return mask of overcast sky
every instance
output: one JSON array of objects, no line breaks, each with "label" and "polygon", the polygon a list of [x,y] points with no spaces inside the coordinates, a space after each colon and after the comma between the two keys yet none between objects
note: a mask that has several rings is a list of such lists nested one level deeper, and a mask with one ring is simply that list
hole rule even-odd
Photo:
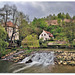
[{"label": "overcast sky", "polygon": [[10,2],[6,1],[5,3],[4,1],[2,2],[1,0],[0,4],[0,8],[4,6],[4,4],[8,4],[11,5],[15,4],[17,7],[19,11],[21,11],[25,14],[29,15],[30,20],[32,21],[34,17],[39,18],[47,16],[50,14],[58,14],[59,12],[63,13],[61,12],[68,13],[72,16],[74,16],[75,14],[75,2],[56,2],[58,1],[54,2],[46,1],[48,2],[44,1],[46,2],[41,1],[43,2],[33,2],[35,1],[29,2],[22,2],[24,1],[12,2],[14,1]]}]

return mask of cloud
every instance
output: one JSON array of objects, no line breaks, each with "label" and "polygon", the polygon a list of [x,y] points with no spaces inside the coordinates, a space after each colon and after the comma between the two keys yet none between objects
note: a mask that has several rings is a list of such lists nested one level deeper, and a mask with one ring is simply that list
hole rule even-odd
[{"label": "cloud", "polygon": [[0,7],[3,7],[4,4],[8,4],[11,5],[15,4],[17,6],[18,10],[23,12],[24,14],[28,14],[30,16],[30,20],[33,20],[34,16],[35,17],[39,18],[47,16],[50,14],[58,14],[60,12],[68,13],[72,16],[75,15],[75,7],[74,9],[75,5],[75,2],[56,2],[58,1],[54,2],[46,1],[48,2],[44,1],[46,2],[34,2],[36,1],[28,2],[24,2],[20,1],[16,2],[9,2],[5,1],[7,2],[0,2]]}]

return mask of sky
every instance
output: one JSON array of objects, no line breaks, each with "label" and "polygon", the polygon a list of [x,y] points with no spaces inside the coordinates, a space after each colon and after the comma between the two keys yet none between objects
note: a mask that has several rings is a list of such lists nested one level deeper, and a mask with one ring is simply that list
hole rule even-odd
[{"label": "sky", "polygon": [[65,12],[63,13],[68,13],[71,15],[69,16],[74,16],[75,14],[75,2],[74,1],[70,2],[72,1],[68,2],[67,0],[67,2],[63,1],[64,2],[59,1],[61,2],[57,1],[52,1],[54,2],[50,1],[39,1],[41,2],[33,1],[27,1],[29,2],[23,1],[0,1],[0,8],[1,8],[6,4],[12,5],[15,4],[19,12],[20,11],[24,13],[24,14],[29,15],[30,21],[31,21],[35,18],[33,17],[40,18],[45,17],[49,15],[50,14],[55,14],[56,15],[61,12],[61,13]]}]

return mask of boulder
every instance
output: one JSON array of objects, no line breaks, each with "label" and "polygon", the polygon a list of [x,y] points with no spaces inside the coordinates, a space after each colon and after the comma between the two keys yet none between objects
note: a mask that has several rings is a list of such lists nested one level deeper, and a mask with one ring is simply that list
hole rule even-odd
[{"label": "boulder", "polygon": [[63,63],[60,61],[58,61],[59,66],[61,64]]},{"label": "boulder", "polygon": [[71,65],[73,65],[71,66],[75,65],[75,61],[72,61],[68,64]]},{"label": "boulder", "polygon": [[30,58],[27,62],[26,60],[26,63],[31,63],[32,61]]},{"label": "boulder", "polygon": [[4,56],[0,58],[4,59],[6,57]]},{"label": "boulder", "polygon": [[63,62],[63,65],[67,65],[67,62]]},{"label": "boulder", "polygon": [[74,62],[75,61],[75,57],[73,57]]}]

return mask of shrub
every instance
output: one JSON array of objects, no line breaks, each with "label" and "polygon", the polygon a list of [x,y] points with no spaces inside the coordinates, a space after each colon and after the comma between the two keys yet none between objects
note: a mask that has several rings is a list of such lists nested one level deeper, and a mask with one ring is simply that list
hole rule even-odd
[{"label": "shrub", "polygon": [[33,34],[32,35],[28,35],[27,37],[23,39],[22,43],[21,43],[23,47],[39,47],[39,40],[37,39],[37,35]]}]

